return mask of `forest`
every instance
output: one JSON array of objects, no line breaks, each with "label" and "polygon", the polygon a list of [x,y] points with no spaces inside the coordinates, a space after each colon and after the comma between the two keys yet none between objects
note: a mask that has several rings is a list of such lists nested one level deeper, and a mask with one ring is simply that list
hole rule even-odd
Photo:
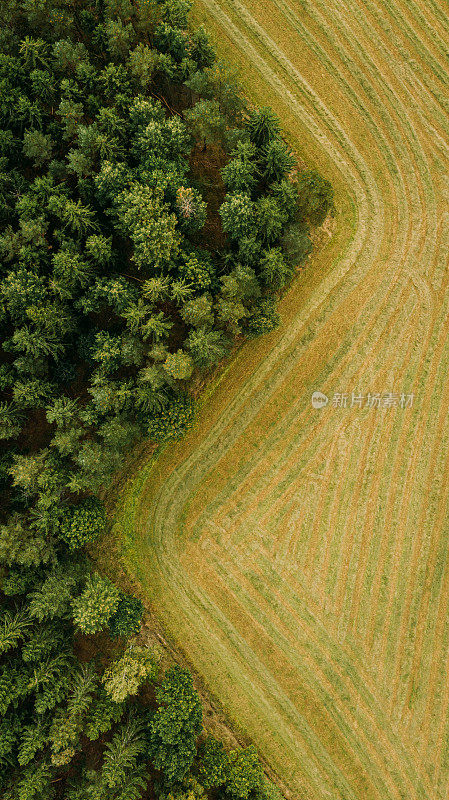
[{"label": "forest", "polygon": [[[254,746],[230,750],[203,730],[201,702],[188,669],[175,665],[161,673],[157,656],[139,640],[144,604],[93,568],[87,548],[108,526],[107,514],[99,495],[126,465],[126,456],[143,438],[159,444],[182,436],[196,417],[192,378],[209,375],[240,340],[269,332],[279,323],[276,302],[312,249],[310,228],[321,224],[333,206],[332,187],[314,170],[299,170],[276,115],[267,107],[256,108],[245,98],[236,73],[218,58],[205,29],[190,27],[186,0],[61,0],[6,0],[0,12],[0,356],[0,481],[2,517],[0,531],[0,787],[3,800],[138,800],[149,797],[174,800],[195,800],[207,797],[262,800],[271,796]],[[114,645],[103,651],[105,637]]]}]

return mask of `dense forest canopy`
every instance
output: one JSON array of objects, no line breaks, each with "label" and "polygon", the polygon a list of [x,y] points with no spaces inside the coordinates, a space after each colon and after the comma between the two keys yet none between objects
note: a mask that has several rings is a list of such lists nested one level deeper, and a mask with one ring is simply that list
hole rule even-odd
[{"label": "dense forest canopy", "polygon": [[[203,734],[201,705],[188,670],[175,666],[161,676],[155,655],[138,639],[143,605],[90,567],[85,547],[105,530],[106,514],[98,495],[122,466],[125,455],[142,436],[158,442],[181,436],[195,415],[188,379],[217,365],[239,335],[260,335],[277,325],[276,297],[312,248],[307,226],[320,224],[332,207],[332,189],[314,170],[296,174],[295,161],[272,110],[249,108],[233,71],[217,60],[205,30],[188,28],[189,3],[182,0],[112,0],[108,2],[28,0],[2,3],[0,41],[0,320],[1,327],[0,408],[2,518],[0,545],[2,603],[0,623],[0,787],[4,800],[135,800],[149,796],[194,800],[208,795],[236,800],[268,796],[254,748],[226,752],[221,743]],[[94,657],[85,658],[82,642],[90,636]],[[113,643],[104,655],[101,635]]]}]

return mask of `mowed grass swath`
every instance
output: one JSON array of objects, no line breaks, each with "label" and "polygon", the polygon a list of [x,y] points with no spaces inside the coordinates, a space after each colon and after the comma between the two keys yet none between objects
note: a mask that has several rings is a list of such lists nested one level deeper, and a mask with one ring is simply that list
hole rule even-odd
[{"label": "mowed grass swath", "polygon": [[[448,271],[449,215],[449,20],[443,0],[297,0],[196,0],[195,16],[214,30],[221,53],[240,66],[249,95],[277,110],[293,148],[334,183],[338,213],[335,234],[281,302],[282,328],[243,348],[205,399],[200,422],[181,444],[167,448],[127,491],[117,523],[129,569],[140,579],[168,633],[178,642],[237,726],[252,739],[286,791],[296,798],[360,800],[447,798],[449,789],[449,611],[448,446],[449,294]],[[409,408],[311,408],[313,390],[329,394],[391,392],[414,395]]]}]

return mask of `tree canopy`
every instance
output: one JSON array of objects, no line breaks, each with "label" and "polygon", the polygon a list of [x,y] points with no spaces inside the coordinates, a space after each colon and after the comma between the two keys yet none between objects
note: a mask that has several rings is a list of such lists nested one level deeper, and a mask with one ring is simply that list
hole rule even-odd
[{"label": "tree canopy", "polygon": [[189,0],[5,0],[0,7],[0,485],[2,497],[0,527],[0,793],[4,800],[137,800],[148,797],[201,799],[207,797],[260,800],[265,797],[261,766],[253,747],[227,753],[220,742],[203,736],[201,702],[189,671],[176,666],[161,672],[157,656],[140,635],[144,603],[91,566],[88,549],[101,540],[109,522],[99,494],[107,488],[136,442],[148,437],[156,444],[181,437],[197,416],[191,379],[216,367],[238,337],[263,335],[278,324],[276,300],[310,250],[309,225],[320,224],[332,208],[332,188],[314,170],[297,174],[294,156],[271,109],[250,107],[233,70],[217,60],[205,30],[188,25]]}]

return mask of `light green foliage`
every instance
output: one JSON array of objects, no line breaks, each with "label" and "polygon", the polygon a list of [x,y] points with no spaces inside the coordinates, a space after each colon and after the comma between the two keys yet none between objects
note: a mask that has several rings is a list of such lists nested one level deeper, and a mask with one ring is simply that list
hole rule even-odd
[{"label": "light green foliage", "polygon": [[42,582],[30,595],[29,610],[31,615],[41,622],[45,619],[51,619],[68,617],[71,609],[71,601],[78,592],[78,588],[85,575],[85,565],[82,560],[77,564],[66,565],[60,564],[47,574]]},{"label": "light green foliage", "polygon": [[208,326],[213,325],[214,319],[212,308],[212,301],[210,295],[206,294],[202,294],[187,301],[182,308],[181,314],[183,319],[188,325],[192,325],[200,327],[204,325]]},{"label": "light green foliage", "polygon": [[22,609],[14,613],[7,610],[3,612],[0,618],[0,655],[11,649],[16,647],[21,640],[26,636],[27,631],[31,624],[30,618],[26,609]]},{"label": "light green foliage", "polygon": [[197,94],[207,99],[216,99],[219,104],[220,110],[233,125],[241,122],[241,114],[245,107],[245,100],[241,83],[236,68],[221,60],[217,60],[206,69],[196,71],[185,83]]},{"label": "light green foliage", "polygon": [[84,590],[72,603],[74,624],[84,633],[92,634],[105,629],[110,618],[117,609],[120,597],[119,589],[107,579],[102,577],[96,572],[88,576]]},{"label": "light green foliage", "polygon": [[50,161],[52,156],[53,143],[51,137],[37,130],[31,130],[24,133],[24,144],[23,149],[26,157],[32,159],[35,167],[42,167],[44,163]]},{"label": "light green foliage", "polygon": [[263,772],[262,767],[258,759],[257,752],[253,746],[240,750],[233,750],[229,755],[229,765],[227,771],[225,790],[226,794],[233,800],[245,800],[254,792],[260,789],[262,784]]},{"label": "light green foliage", "polygon": [[180,265],[180,273],[185,281],[196,289],[208,289],[211,285],[213,269],[210,263],[204,259],[192,254],[185,257],[184,263]]},{"label": "light green foliage", "polygon": [[120,60],[126,57],[135,37],[134,29],[131,24],[124,25],[120,19],[117,20],[109,19],[105,26],[105,30],[109,49],[113,58]]},{"label": "light green foliage", "polygon": [[93,261],[101,266],[105,266],[111,261],[112,255],[112,246],[111,237],[107,238],[103,235],[93,234],[86,239],[85,245],[86,253],[90,256]]},{"label": "light green foliage", "polygon": [[55,42],[52,49],[54,67],[62,73],[73,73],[80,64],[88,62],[88,52],[84,44],[80,42],[75,42],[68,38]]},{"label": "light green foliage", "polygon": [[255,159],[255,147],[249,143],[245,143],[246,150],[248,156],[247,158],[244,151],[238,150],[236,155],[232,154],[234,156],[221,171],[223,182],[230,193],[250,193],[255,187],[257,183],[257,165]]},{"label": "light green foliage", "polygon": [[61,120],[64,126],[64,137],[67,141],[73,139],[76,133],[79,123],[83,121],[83,107],[82,103],[76,102],[66,99],[62,99],[59,106],[58,112],[61,118]]},{"label": "light green foliage", "polygon": [[21,732],[20,743],[18,754],[18,761],[21,766],[25,765],[35,760],[36,754],[44,748],[48,740],[48,730],[46,725],[41,718],[37,718],[35,723],[25,726]]},{"label": "light green foliage", "polygon": [[260,295],[260,287],[255,272],[252,268],[237,264],[231,272],[221,278],[221,294],[228,299],[245,300],[250,300],[257,299]]},{"label": "light green foliage", "polygon": [[[73,459],[79,469],[76,477],[79,482],[78,485],[80,491],[99,491],[102,486],[107,486],[113,475],[120,467],[122,463],[122,459],[120,455],[117,451],[104,446],[97,441],[89,440],[84,442],[76,453],[74,454]],[[112,398],[114,401],[114,394]]]},{"label": "light green foliage", "polygon": [[121,361],[121,337],[112,335],[107,331],[99,331],[95,336],[95,341],[91,355],[94,360],[98,362],[99,368],[103,374],[107,374],[113,372],[119,368]]},{"label": "light green foliage", "polygon": [[285,216],[275,198],[267,196],[268,197],[261,197],[257,202],[256,207],[257,223],[261,239],[268,245],[275,243],[279,240],[283,232],[286,220]]},{"label": "light green foliage", "polygon": [[289,222],[293,221],[298,216],[299,210],[299,196],[296,184],[284,179],[271,185],[271,190],[286,220]]},{"label": "light green foliage", "polygon": [[13,403],[4,402],[0,402],[0,439],[8,439],[17,436],[20,432],[22,425],[22,416],[16,408]]},{"label": "light green foliage", "polygon": [[145,297],[152,302],[156,302],[167,298],[170,291],[170,279],[167,277],[162,275],[158,275],[146,280],[143,284],[142,291]]},{"label": "light green foliage", "polygon": [[178,214],[178,218],[182,229],[191,233],[198,231],[204,226],[206,219],[206,211],[207,205],[202,199],[200,194],[197,190],[187,187],[182,186],[177,190],[176,197],[176,207]]},{"label": "light green foliage", "polygon": [[175,353],[169,353],[164,363],[164,367],[169,375],[178,380],[184,380],[189,378],[192,374],[194,365],[191,356],[180,349]]},{"label": "light green foliage", "polygon": [[62,396],[57,398],[47,407],[46,414],[47,419],[50,424],[54,424],[58,427],[64,427],[71,424],[76,418],[78,405],[76,400],[71,399],[66,396]]},{"label": "light green foliage", "polygon": [[51,538],[31,529],[18,514],[10,517],[6,524],[0,526],[0,561],[4,564],[11,565],[15,564],[27,567],[36,567],[42,564],[47,564],[52,560],[54,553],[54,547]]},{"label": "light green foliage", "polygon": [[146,44],[139,42],[130,54],[129,61],[131,70],[134,76],[138,78],[142,86],[145,87],[151,82],[153,72],[155,69],[157,62],[157,53]]},{"label": "light green foliage", "polygon": [[98,432],[108,447],[119,452],[128,452],[140,435],[140,427],[135,423],[127,421],[125,417],[118,416],[114,416],[110,418],[99,427]]},{"label": "light green foliage", "polygon": [[70,685],[73,666],[73,658],[66,653],[58,653],[38,663],[34,668],[32,676],[27,685],[27,692],[35,692],[35,699],[34,708],[37,714],[43,714],[55,708],[67,695],[70,689]]},{"label": "light green foliage", "polygon": [[260,264],[261,276],[264,284],[269,287],[275,290],[282,289],[291,279],[294,271],[290,265],[285,261],[281,248],[272,248],[263,252]]},{"label": "light green foliage", "polygon": [[109,789],[115,789],[126,785],[129,775],[136,768],[138,760],[145,750],[145,745],[142,725],[136,720],[131,719],[124,725],[119,730],[114,736],[111,742],[106,745],[103,765],[102,770],[102,778]]},{"label": "light green foliage", "polygon": [[106,693],[115,703],[122,703],[128,696],[136,694],[144,681],[153,681],[157,675],[157,662],[153,653],[146,647],[130,644],[121,657],[112,663],[105,671],[102,679]]},{"label": "light green foliage", "polygon": [[134,246],[134,259],[139,268],[148,270],[155,268],[175,257],[179,248],[180,238],[176,230],[176,218],[174,214],[170,214],[159,193],[141,184],[133,183],[131,189],[119,195],[117,206],[121,225],[129,234]]},{"label": "light green foliage", "polygon": [[[245,236],[248,236],[255,232],[256,222],[255,216],[256,212],[254,204],[248,194],[240,192],[233,194],[229,194],[221,206],[219,211],[222,221],[223,228],[231,239],[239,239]],[[259,225],[261,232],[262,230],[260,220]]]},{"label": "light green foliage", "polygon": [[15,321],[25,321],[27,308],[35,304],[39,304],[43,302],[47,295],[47,291],[45,279],[31,271],[20,267],[17,271],[11,270],[6,276],[0,285],[2,300],[7,306],[9,312]]},{"label": "light green foliage", "polygon": [[27,409],[35,407],[40,407],[46,404],[54,392],[54,386],[46,381],[41,380],[38,378],[17,380],[13,387],[13,399],[19,408],[23,409]]},{"label": "light green foliage", "polygon": [[14,750],[20,735],[20,720],[14,713],[4,716],[0,721],[0,770],[3,770],[8,763],[13,759],[13,752]]},{"label": "light green foliage", "polygon": [[217,316],[220,322],[227,328],[230,333],[238,334],[240,332],[240,328],[239,324],[249,313],[247,309],[240,299],[237,299],[224,295],[219,297],[216,306]]},{"label": "light green foliage", "polygon": [[61,766],[69,763],[78,748],[80,735],[83,727],[84,718],[90,707],[97,682],[97,677],[91,665],[82,665],[72,678],[71,687],[64,704],[58,708],[53,718],[49,733],[49,737],[51,748],[51,762],[56,766]]},{"label": "light green foliage", "polygon": [[21,651],[22,659],[27,662],[38,662],[42,660],[54,651],[62,652],[67,646],[68,633],[65,627],[59,624],[51,623],[46,625],[39,624],[33,631],[23,646]]},{"label": "light green foliage", "polygon": [[210,329],[205,326],[200,326],[190,332],[187,340],[187,344],[193,359],[198,367],[206,369],[215,365],[228,353],[230,343],[228,338],[220,331]]},{"label": "light green foliage", "polygon": [[48,800],[52,800],[54,796],[53,787],[51,786],[52,772],[49,764],[46,760],[30,764],[21,771],[21,778],[17,783],[15,787],[15,792],[11,799],[19,798],[19,800],[36,800],[44,797]]},{"label": "light green foliage", "polygon": [[168,794],[159,795],[158,800],[206,800],[206,794],[203,786],[193,777],[186,777],[181,783],[176,785]]}]

